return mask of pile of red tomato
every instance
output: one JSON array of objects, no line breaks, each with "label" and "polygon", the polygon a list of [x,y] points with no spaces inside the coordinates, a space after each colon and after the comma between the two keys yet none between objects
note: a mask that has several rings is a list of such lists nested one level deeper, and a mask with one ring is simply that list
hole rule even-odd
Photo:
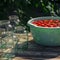
[{"label": "pile of red tomato", "polygon": [[37,26],[44,27],[60,27],[60,20],[56,19],[56,20],[51,19],[49,20],[36,20],[31,23],[35,25]]}]

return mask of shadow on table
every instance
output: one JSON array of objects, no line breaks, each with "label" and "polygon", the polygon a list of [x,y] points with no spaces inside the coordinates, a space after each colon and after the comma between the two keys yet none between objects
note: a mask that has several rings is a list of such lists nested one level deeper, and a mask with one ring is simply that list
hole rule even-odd
[{"label": "shadow on table", "polygon": [[[17,49],[15,52],[17,53],[15,53],[16,57],[21,57],[25,59],[32,60],[45,60],[59,57],[60,55],[60,46],[53,47],[43,46],[36,44],[32,39],[31,41],[27,42],[29,43],[25,42],[21,44],[16,45],[15,49]],[[16,47],[17,47],[18,48],[16,48]]]}]

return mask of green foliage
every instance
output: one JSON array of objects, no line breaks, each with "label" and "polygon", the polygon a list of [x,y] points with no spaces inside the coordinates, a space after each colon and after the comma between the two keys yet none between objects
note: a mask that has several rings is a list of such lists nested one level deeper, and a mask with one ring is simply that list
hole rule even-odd
[{"label": "green foliage", "polygon": [[[59,11],[60,7],[59,9],[59,3],[56,3],[60,0],[0,0],[0,20],[3,19],[8,19],[9,14],[13,11],[17,11],[16,12],[18,15],[21,21],[21,24],[22,22],[25,26],[27,22],[30,18],[44,16],[53,16],[51,15],[55,16],[59,16],[60,10]],[[56,2],[55,3],[55,1],[56,1]]]}]

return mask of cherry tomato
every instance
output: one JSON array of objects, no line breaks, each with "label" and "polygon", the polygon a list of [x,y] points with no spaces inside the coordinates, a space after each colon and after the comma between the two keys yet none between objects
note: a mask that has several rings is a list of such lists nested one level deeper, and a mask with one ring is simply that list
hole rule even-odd
[{"label": "cherry tomato", "polygon": [[60,20],[55,20],[56,23],[60,22],[58,21]]},{"label": "cherry tomato", "polygon": [[60,21],[58,24],[59,28],[60,26]]},{"label": "cherry tomato", "polygon": [[59,26],[60,28],[60,20],[56,19],[58,20],[49,19],[51,20],[36,20],[31,23],[34,24],[38,26],[45,27],[58,27]]}]

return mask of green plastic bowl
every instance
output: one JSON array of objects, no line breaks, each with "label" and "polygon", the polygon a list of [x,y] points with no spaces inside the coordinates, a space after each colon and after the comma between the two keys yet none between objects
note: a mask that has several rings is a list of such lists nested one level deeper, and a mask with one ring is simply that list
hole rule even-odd
[{"label": "green plastic bowl", "polygon": [[38,44],[46,46],[60,46],[60,27],[56,27],[52,28],[48,27],[49,28],[43,27],[39,27],[31,23],[32,21],[36,20],[40,20],[49,19],[47,20],[52,19],[60,19],[60,17],[36,17],[38,18],[34,18],[28,21],[28,26],[30,26],[30,29],[31,31],[35,42]]}]

